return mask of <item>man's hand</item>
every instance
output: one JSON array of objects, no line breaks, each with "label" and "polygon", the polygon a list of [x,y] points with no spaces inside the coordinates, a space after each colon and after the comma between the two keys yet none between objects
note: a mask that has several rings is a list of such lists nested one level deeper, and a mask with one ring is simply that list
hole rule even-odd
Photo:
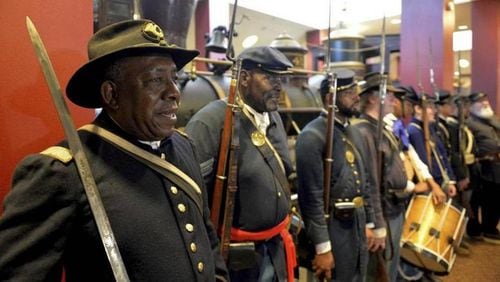
[{"label": "man's hand", "polygon": [[431,187],[431,191],[433,202],[436,205],[440,204],[445,202],[447,197],[446,195],[439,185],[432,179],[428,179],[427,181],[428,183]]},{"label": "man's hand", "polygon": [[454,184],[449,184],[448,187],[448,195],[449,197],[453,197],[456,196],[457,192],[456,187]]},{"label": "man's hand", "polygon": [[470,183],[470,179],[468,178],[464,178],[466,179],[463,179],[457,182],[457,188],[459,191],[463,191],[467,189]]},{"label": "man's hand", "polygon": [[312,267],[315,273],[315,276],[318,277],[319,281],[323,281],[325,279],[328,281],[330,281],[332,277],[332,270],[335,266],[335,262],[333,254],[331,251],[330,251],[323,254],[317,254],[312,262]]},{"label": "man's hand", "polygon": [[373,230],[370,228],[365,228],[365,232],[367,240],[367,246],[370,251],[374,248],[375,240],[375,236]]},{"label": "man's hand", "polygon": [[370,250],[368,251],[375,252],[379,250],[383,250],[385,249],[386,241],[386,237],[375,237],[374,240],[374,245],[372,249],[368,249]]},{"label": "man's hand", "polygon": [[365,228],[365,231],[367,239],[367,246],[369,251],[374,252],[375,252],[380,249],[381,250],[385,249],[385,237],[376,237],[374,231],[370,228]]},{"label": "man's hand", "polygon": [[429,190],[429,186],[427,182],[423,181],[416,183],[415,185],[415,189],[412,191],[415,193],[423,193],[428,191]]}]

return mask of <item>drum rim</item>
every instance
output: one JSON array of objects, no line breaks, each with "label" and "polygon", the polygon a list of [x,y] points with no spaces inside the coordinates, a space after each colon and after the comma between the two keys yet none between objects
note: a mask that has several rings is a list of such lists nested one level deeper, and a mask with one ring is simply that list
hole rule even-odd
[{"label": "drum rim", "polygon": [[[436,271],[433,269],[428,269],[428,268],[416,265],[405,259],[405,257],[401,256],[405,261],[417,267],[432,271],[439,275],[445,275],[449,274],[455,258],[456,254],[453,252],[450,258],[450,262],[442,256],[431,250],[424,247],[419,249],[417,246],[422,246],[419,244],[415,244],[411,242],[404,240],[406,241],[402,241],[401,248],[406,248],[418,254],[421,254],[426,257],[434,260],[446,270],[442,271]],[[438,258],[443,258],[439,261]]]}]

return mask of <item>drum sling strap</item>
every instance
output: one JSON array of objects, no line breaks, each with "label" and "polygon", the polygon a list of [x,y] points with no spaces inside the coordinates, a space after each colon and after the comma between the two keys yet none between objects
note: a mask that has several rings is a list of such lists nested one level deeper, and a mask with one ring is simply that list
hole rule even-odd
[{"label": "drum sling strap", "polygon": [[[294,282],[294,269],[296,265],[296,252],[292,236],[291,235],[286,228],[290,220],[288,215],[280,224],[268,230],[260,232],[250,232],[241,230],[234,228],[231,229],[231,238],[236,241],[249,240],[257,241],[269,239],[279,234],[282,238],[285,250],[285,254],[287,267],[287,276],[289,282]],[[291,195],[288,184],[288,180],[285,174],[284,166],[278,153],[274,148],[268,138],[264,136],[265,140],[264,144],[260,146],[255,146],[261,154],[266,162],[270,167],[276,180],[278,181],[287,198],[290,199]],[[241,127],[250,139],[252,134],[257,128],[250,113],[243,107],[241,107],[246,117],[241,119]]]},{"label": "drum sling strap", "polygon": [[[436,148],[436,144],[433,142],[431,142],[430,145],[432,153],[438,165],[440,171],[443,178],[443,184],[442,182],[441,187],[444,191],[448,191],[448,189],[447,185],[449,184],[450,180],[447,172],[442,163],[438,153],[437,154]],[[422,131],[422,128],[417,124],[413,122],[409,124],[411,125]],[[432,159],[427,161],[429,161],[429,163],[432,163]]]},{"label": "drum sling strap", "polygon": [[140,148],[119,136],[103,128],[93,124],[88,124],[81,127],[80,130],[84,130],[97,135],[117,147],[130,156],[139,161],[169,180],[173,182],[191,198],[195,203],[201,215],[203,215],[203,201],[200,188],[196,182],[174,165],[162,158]]}]

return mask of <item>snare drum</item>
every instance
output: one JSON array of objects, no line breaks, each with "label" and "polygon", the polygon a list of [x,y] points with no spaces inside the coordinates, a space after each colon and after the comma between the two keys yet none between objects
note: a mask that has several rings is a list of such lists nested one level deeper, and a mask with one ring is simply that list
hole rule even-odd
[{"label": "snare drum", "polygon": [[406,214],[406,220],[403,229],[401,240],[401,257],[410,263],[418,267],[442,274],[448,274],[451,270],[456,256],[454,248],[460,245],[465,228],[466,223],[465,210],[457,208],[451,205],[451,198],[447,203],[438,205],[433,204],[431,195],[418,195],[413,197],[408,207]]}]

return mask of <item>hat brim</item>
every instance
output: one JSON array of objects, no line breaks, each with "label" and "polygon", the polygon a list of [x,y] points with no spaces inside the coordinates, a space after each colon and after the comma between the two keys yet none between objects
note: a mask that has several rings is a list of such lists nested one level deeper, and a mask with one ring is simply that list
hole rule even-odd
[{"label": "hat brim", "polygon": [[273,74],[277,74],[282,75],[292,74],[293,72],[289,70],[283,70],[267,69],[262,69],[263,71],[268,72]]},{"label": "hat brim", "polygon": [[337,91],[344,91],[354,87],[358,85],[357,84],[356,82],[352,82],[354,83],[350,83],[350,84],[337,87]]},{"label": "hat brim", "polygon": [[[387,85],[386,88],[386,90],[394,93],[405,93],[405,91],[403,89],[397,88],[391,85]],[[380,87],[381,86],[377,84],[367,88],[363,89],[362,90],[359,94],[360,95],[362,95],[367,93],[370,91],[374,90],[378,90]]]},{"label": "hat brim", "polygon": [[102,107],[102,103],[100,93],[100,88],[105,69],[110,61],[127,56],[151,54],[156,54],[161,56],[162,54],[170,56],[174,62],[178,70],[182,69],[189,62],[199,55],[198,50],[189,50],[181,48],[171,47],[139,45],[119,50],[115,52],[101,56],[90,61],[78,69],[70,79],[66,88],[67,97],[75,104],[86,108],[97,108]]}]

